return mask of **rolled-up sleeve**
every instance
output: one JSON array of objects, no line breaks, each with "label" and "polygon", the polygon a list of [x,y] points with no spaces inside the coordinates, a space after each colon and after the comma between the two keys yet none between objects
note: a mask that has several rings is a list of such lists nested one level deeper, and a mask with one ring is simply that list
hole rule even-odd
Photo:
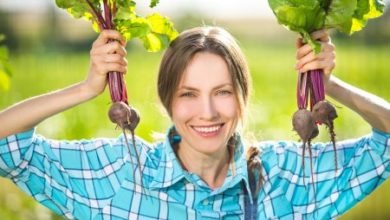
[{"label": "rolled-up sleeve", "polygon": [[[335,154],[332,143],[316,143],[312,145],[312,166],[313,174],[311,171],[311,163],[308,148],[303,158],[302,147],[302,143],[294,142],[265,142],[262,144],[263,152],[262,158],[268,183],[266,194],[276,194],[281,196],[277,201],[283,201],[284,208],[285,211],[283,215],[298,215],[305,219],[310,219],[314,218],[323,219],[329,219],[337,217],[348,210],[368,195],[390,176],[390,134],[374,129],[371,134],[360,138],[342,141],[338,141],[336,145],[337,163],[337,173],[336,171]],[[281,211],[275,210],[273,215],[278,216]],[[279,204],[274,207],[283,207]],[[302,166],[303,159],[305,166]]]},{"label": "rolled-up sleeve", "polygon": [[33,139],[34,129],[18,134],[9,136],[0,140],[0,176],[13,179],[13,178],[17,178],[26,167],[28,163],[31,159],[33,151],[32,145]]},{"label": "rolled-up sleeve", "polygon": [[133,172],[129,172],[132,168],[129,162],[129,156],[127,148],[123,144],[123,138],[112,139],[104,138],[85,140],[70,141],[64,140],[51,140],[35,134],[35,128],[25,132],[9,136],[0,140],[0,176],[11,179],[18,187],[41,203],[60,215],[64,215],[68,218],[87,219],[91,219],[98,211],[98,209],[109,203],[116,192],[120,187],[125,178],[132,179]]}]

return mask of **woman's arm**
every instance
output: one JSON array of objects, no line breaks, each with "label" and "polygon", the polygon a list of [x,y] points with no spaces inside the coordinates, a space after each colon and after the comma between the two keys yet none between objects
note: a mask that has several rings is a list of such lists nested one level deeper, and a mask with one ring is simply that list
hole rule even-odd
[{"label": "woman's arm", "polygon": [[390,133],[390,103],[383,99],[379,97],[360,89],[346,83],[337,78],[332,76],[329,80],[326,87],[326,93],[333,98],[344,105],[356,112],[364,118],[372,127],[385,132]]},{"label": "woman's arm", "polygon": [[[125,73],[127,70],[127,62],[125,58],[126,54],[124,47],[126,43],[120,34],[115,31],[103,31],[94,43],[91,50],[91,59],[89,72],[87,78],[83,81],[67,88],[46,94],[31,98],[16,104],[0,112],[0,139],[10,135],[31,129],[45,119],[91,99],[97,96],[103,92],[106,85],[106,74],[111,71],[116,71]],[[117,39],[118,41],[107,43],[109,39]]]},{"label": "woman's arm", "polygon": [[303,44],[301,39],[298,39],[297,44],[298,51],[297,52],[297,56],[298,62],[295,68],[301,72],[317,69],[324,69],[324,82],[326,94],[333,98],[342,104],[348,107],[360,115],[374,128],[386,132],[390,132],[390,103],[381,98],[353,86],[348,84],[333,76],[330,75],[335,65],[335,47],[331,42],[328,33],[324,30],[313,32],[312,36],[322,44],[322,49],[320,53],[315,55],[309,44]]}]

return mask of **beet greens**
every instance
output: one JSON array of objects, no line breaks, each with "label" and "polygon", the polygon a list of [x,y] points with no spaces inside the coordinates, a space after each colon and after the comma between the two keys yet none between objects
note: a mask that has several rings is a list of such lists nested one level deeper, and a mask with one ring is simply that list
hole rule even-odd
[{"label": "beet greens", "polygon": [[[355,32],[363,29],[369,19],[377,18],[383,14],[385,6],[383,0],[290,0],[268,0],[269,5],[278,20],[278,23],[290,30],[299,33],[302,37],[304,42],[310,44],[316,54],[320,52],[321,44],[311,37],[310,33],[323,29],[329,29],[333,28],[339,31],[350,35]],[[297,96],[298,106],[299,110],[293,115],[293,126],[303,142],[303,156],[305,152],[306,145],[308,145],[311,162],[311,140],[317,136],[318,132],[316,127],[313,123],[326,125],[330,133],[331,139],[335,153],[335,167],[337,171],[336,143],[333,121],[337,116],[336,110],[329,102],[325,101],[325,94],[322,76],[323,70],[313,70],[306,73],[299,73],[298,81]],[[310,111],[303,111],[307,109],[310,100]],[[305,176],[304,165],[304,156],[303,159],[303,173]],[[312,176],[313,179],[313,170],[311,170]]]}]

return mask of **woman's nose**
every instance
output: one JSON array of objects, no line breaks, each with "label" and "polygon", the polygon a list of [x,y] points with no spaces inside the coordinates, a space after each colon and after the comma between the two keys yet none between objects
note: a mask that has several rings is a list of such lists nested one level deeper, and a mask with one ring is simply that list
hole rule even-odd
[{"label": "woman's nose", "polygon": [[201,119],[209,121],[216,120],[214,119],[218,118],[218,112],[216,108],[216,106],[212,98],[213,97],[205,97],[202,99],[201,108],[200,107],[201,112],[200,115]]}]

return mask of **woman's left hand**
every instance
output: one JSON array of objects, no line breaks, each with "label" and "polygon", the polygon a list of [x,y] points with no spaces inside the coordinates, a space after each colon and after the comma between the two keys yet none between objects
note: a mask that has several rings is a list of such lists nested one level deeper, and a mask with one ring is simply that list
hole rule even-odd
[{"label": "woman's left hand", "polygon": [[323,69],[324,75],[325,85],[329,79],[333,69],[335,68],[335,46],[331,42],[330,36],[325,29],[322,30],[316,31],[311,34],[312,38],[321,44],[321,49],[320,53],[316,54],[315,53],[309,44],[303,44],[302,38],[298,38],[296,44],[297,49],[297,54],[296,56],[297,60],[296,69],[300,72],[306,72],[310,70]]}]

